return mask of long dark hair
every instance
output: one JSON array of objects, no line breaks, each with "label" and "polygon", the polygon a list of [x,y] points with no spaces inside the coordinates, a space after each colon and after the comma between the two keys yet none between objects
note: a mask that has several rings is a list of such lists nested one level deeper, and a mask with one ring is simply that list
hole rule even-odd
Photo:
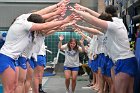
[{"label": "long dark hair", "polygon": [[68,50],[71,51],[70,43],[74,41],[76,44],[74,48],[72,49],[75,50],[77,53],[78,49],[78,43],[76,39],[73,38],[69,40],[71,41],[68,42]]},{"label": "long dark hair", "polygon": [[118,17],[117,12],[117,7],[112,5],[108,5],[105,9],[105,12],[112,15],[112,17]]},{"label": "long dark hair", "polygon": [[113,22],[112,16],[111,15],[106,13],[102,13],[98,18],[104,20]]},{"label": "long dark hair", "polygon": [[45,21],[41,15],[37,14],[32,14],[27,18],[27,22],[28,21],[36,23],[45,23]]}]

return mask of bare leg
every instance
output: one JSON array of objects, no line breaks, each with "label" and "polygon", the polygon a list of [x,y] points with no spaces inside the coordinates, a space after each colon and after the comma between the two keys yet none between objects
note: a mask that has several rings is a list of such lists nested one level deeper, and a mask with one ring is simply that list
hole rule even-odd
[{"label": "bare leg", "polygon": [[29,91],[29,89],[31,86],[33,75],[33,69],[30,67],[28,61],[27,63],[27,74],[25,84],[25,93],[28,93]]},{"label": "bare leg", "polygon": [[15,67],[16,73],[16,84],[15,82],[17,88],[18,85],[18,81],[19,73],[19,67],[17,67],[19,66]]},{"label": "bare leg", "polygon": [[65,73],[65,81],[66,89],[69,90],[70,80],[71,75],[71,71],[69,70],[65,70],[64,75]]},{"label": "bare leg", "polygon": [[135,91],[133,90],[134,84],[134,78],[132,77],[129,78],[130,83],[129,84],[129,88],[126,90],[128,90],[127,93],[133,93]]},{"label": "bare leg", "polygon": [[111,77],[113,81],[114,84],[115,81],[115,74],[114,67],[112,67],[111,70]]},{"label": "bare leg", "polygon": [[[115,92],[118,93],[128,93],[127,90],[129,86],[130,82],[129,80],[130,76],[128,74],[121,72],[119,73],[115,76]],[[132,91],[132,93],[133,93],[133,92]]]},{"label": "bare leg", "polygon": [[106,77],[105,75],[104,77],[106,81],[109,86],[110,93],[115,93],[113,82],[112,78],[110,77]]},{"label": "bare leg", "polygon": [[103,76],[101,72],[101,67],[99,70],[98,68],[99,74],[99,92],[97,93],[103,93],[104,83],[104,81]]},{"label": "bare leg", "polygon": [[115,93],[115,76],[114,65],[111,69],[111,79],[112,77],[111,81],[112,79],[111,89],[111,93]]},{"label": "bare leg", "polygon": [[43,75],[44,67],[42,66],[37,66],[34,71],[33,79],[34,77],[33,82],[33,89],[34,93],[38,93],[39,91],[39,85],[38,87],[39,83],[40,78],[41,79]]},{"label": "bare leg", "polygon": [[39,86],[40,84],[39,90],[40,88],[43,92],[42,87],[42,81],[44,70],[44,66],[41,67],[43,67],[41,72],[42,72],[39,79]]},{"label": "bare leg", "polygon": [[99,72],[95,73],[96,77],[96,83],[94,87],[93,85],[93,89],[97,90],[98,92],[99,88],[99,81],[98,77],[99,77],[98,73]]},{"label": "bare leg", "polygon": [[78,71],[72,71],[72,93],[74,93],[76,85],[76,81],[78,73]]},{"label": "bare leg", "polygon": [[16,73],[12,68],[8,67],[1,75],[2,82],[4,90],[4,93],[14,93],[15,92],[16,84]]},{"label": "bare leg", "polygon": [[105,79],[104,87],[103,91],[105,92],[103,93],[107,93],[108,91],[108,84]]},{"label": "bare leg", "polygon": [[18,85],[16,88],[16,89],[15,93],[24,93],[25,92],[24,88],[25,90],[24,85],[26,77],[27,69],[22,69],[20,66],[19,68],[19,72]]},{"label": "bare leg", "polygon": [[96,76],[94,72],[92,72],[93,74],[93,79],[92,81],[93,87],[96,83]]}]

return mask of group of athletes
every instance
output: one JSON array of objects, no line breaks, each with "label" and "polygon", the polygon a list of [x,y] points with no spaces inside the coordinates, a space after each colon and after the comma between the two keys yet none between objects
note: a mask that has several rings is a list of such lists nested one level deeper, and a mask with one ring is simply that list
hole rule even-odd
[{"label": "group of athletes", "polygon": [[[82,6],[78,4],[75,4],[74,7],[68,6],[70,0],[61,0],[60,2],[51,6],[27,14],[23,14],[15,19],[8,31],[5,42],[0,51],[0,79],[1,77],[4,93],[28,93],[31,86],[34,93],[47,93],[42,90],[42,78],[46,61],[46,56],[45,45],[44,41],[46,36],[58,31],[63,30],[70,25],[75,29],[73,30],[84,37],[80,41],[80,47],[76,40],[72,38],[66,45],[62,45],[62,41],[64,38],[63,34],[59,36],[60,41],[58,44],[58,48],[65,51],[65,56],[64,69],[65,77],[66,93],[74,93],[76,85],[76,80],[79,68],[79,52],[83,52],[86,51],[83,42],[85,38],[89,43],[89,48],[86,50],[89,55],[89,65],[93,71],[95,80],[94,84],[95,89],[97,89],[99,93],[104,93],[103,89],[105,84],[108,84],[110,89],[109,89],[111,93],[133,93],[134,76],[135,76],[137,68],[137,62],[135,57],[133,53],[130,49],[130,47],[127,32],[122,20],[118,18],[117,14],[117,10],[114,6],[110,5],[105,8],[105,13],[100,14],[86,7]],[[86,27],[76,24],[79,21],[83,21],[83,20],[93,27]],[[91,38],[84,35],[83,31],[89,32],[89,33],[93,34]],[[64,18],[65,14],[67,10],[70,10],[72,13]],[[72,82],[71,89],[69,88],[70,82],[70,77],[72,77]],[[106,83],[103,83],[105,79]]]}]

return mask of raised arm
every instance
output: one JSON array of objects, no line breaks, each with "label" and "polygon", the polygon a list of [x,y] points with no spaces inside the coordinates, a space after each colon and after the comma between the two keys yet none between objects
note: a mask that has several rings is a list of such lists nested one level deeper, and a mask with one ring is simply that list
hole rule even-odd
[{"label": "raised arm", "polygon": [[49,32],[45,33],[45,36],[48,36],[53,34],[57,31],[55,30],[50,30],[52,31],[47,31]]},{"label": "raised arm", "polygon": [[101,33],[105,30],[98,30],[93,28],[82,26],[75,24],[76,27],[84,31],[91,33],[95,35],[103,35],[103,33]]},{"label": "raised arm", "polygon": [[59,26],[49,29],[45,30],[44,29],[42,33],[46,36],[50,35],[56,32],[61,31],[64,29]]},{"label": "raised arm", "polygon": [[61,7],[59,8],[55,11],[50,13],[48,13],[44,15],[41,16],[45,19],[45,20],[52,17],[53,16],[60,15],[63,11]]},{"label": "raised arm", "polygon": [[58,48],[61,50],[62,45],[62,41],[64,38],[63,34],[62,36],[61,34],[59,37],[59,41],[60,40],[58,44]]},{"label": "raised arm", "polygon": [[82,50],[79,52],[85,52],[85,47],[83,41],[84,43],[84,38],[81,38],[80,41],[81,46]]},{"label": "raised arm", "polygon": [[49,6],[38,11],[32,13],[36,14],[43,15],[48,13],[57,8],[59,6],[56,4]]},{"label": "raised arm", "polygon": [[30,29],[30,31],[42,31],[48,29],[50,29],[54,27],[60,26],[64,24],[68,23],[68,22],[73,20],[73,17],[71,16],[67,16],[64,20],[58,21],[54,21],[43,23],[33,23],[33,25]]},{"label": "raised arm", "polygon": [[56,16],[52,16],[44,21],[48,22],[58,19],[59,16],[60,18],[60,15],[54,15]]},{"label": "raised arm", "polygon": [[87,38],[87,34],[86,36],[80,29],[76,28],[75,29],[74,31],[76,32],[84,38],[84,39]]},{"label": "raised arm", "polygon": [[50,12],[60,6],[67,1],[65,0],[61,0],[59,3],[49,6],[38,11],[34,12],[33,13],[41,15],[43,15]]},{"label": "raised arm", "polygon": [[88,42],[92,41],[91,40],[91,38],[83,33],[80,29],[75,29],[75,31],[79,34]]},{"label": "raised arm", "polygon": [[91,15],[88,13],[81,11],[77,10],[73,8],[73,9],[70,10],[73,11],[79,15],[82,16],[83,19],[89,23],[93,25],[101,28],[105,30],[109,27],[108,26],[107,22],[96,17]]},{"label": "raised arm", "polygon": [[79,10],[85,11],[91,14],[92,16],[99,17],[101,15],[97,12],[95,12],[95,11],[83,6],[79,4],[75,4],[75,7],[78,8],[79,8]]}]

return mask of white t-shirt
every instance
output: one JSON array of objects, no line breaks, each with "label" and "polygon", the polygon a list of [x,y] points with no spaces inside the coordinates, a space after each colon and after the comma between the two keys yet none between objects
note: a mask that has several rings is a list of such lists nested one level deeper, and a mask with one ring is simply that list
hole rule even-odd
[{"label": "white t-shirt", "polygon": [[104,52],[105,56],[109,55],[109,51],[108,51],[107,47],[106,43],[107,45],[107,34],[104,34],[103,44],[104,48]]},{"label": "white t-shirt", "polygon": [[35,33],[35,36],[34,41],[29,44],[26,48],[22,54],[24,56],[25,56],[30,59],[32,55],[32,57],[37,61],[37,55],[44,55],[44,51],[43,54],[42,54],[41,50],[45,48],[43,48],[44,46],[43,47],[45,37],[41,34],[39,34]]},{"label": "white t-shirt", "polygon": [[93,60],[93,56],[97,53],[97,44],[98,46],[97,39],[97,35],[95,35],[90,39],[92,40],[86,40],[91,42],[89,42],[88,56],[90,60]]},{"label": "white t-shirt", "polygon": [[[38,55],[44,55],[42,56],[46,55],[45,42],[43,42],[39,52]],[[44,40],[43,39],[43,41],[44,41]]]},{"label": "white t-shirt", "polygon": [[16,19],[14,23],[13,23],[9,29],[7,34],[5,43],[2,48],[1,47],[0,53],[4,54],[14,59],[17,59],[20,54],[21,54],[31,41],[32,37],[30,31],[29,31],[32,26],[33,23],[32,22],[28,22],[27,19],[30,15],[31,14],[25,14],[23,15],[22,15]]},{"label": "white t-shirt", "polygon": [[32,50],[34,45],[32,41],[25,49],[22,53],[21,55],[24,57],[29,58],[30,59],[32,55],[33,51]]},{"label": "white t-shirt", "polygon": [[79,52],[82,52],[82,49],[79,45],[78,50],[77,52],[73,50],[69,51],[68,48],[67,44],[63,45],[61,47],[62,50],[65,50],[65,59],[64,66],[71,67],[79,67],[80,63],[79,62]]},{"label": "white t-shirt", "polygon": [[124,59],[132,57],[134,57],[134,55],[132,51],[131,52],[130,47],[128,37],[127,31],[125,26],[124,25],[122,20],[118,18],[114,17],[113,18],[113,22],[108,21],[107,24],[108,22],[108,28],[106,33],[107,37],[107,44],[106,44],[108,52],[109,52],[109,56],[115,61],[117,61],[119,59]]},{"label": "white t-shirt", "polygon": [[104,53],[105,53],[105,48],[104,43],[105,35],[100,36],[102,35],[97,35],[97,41],[98,45],[97,50],[97,54]]},{"label": "white t-shirt", "polygon": [[44,44],[45,36],[41,34],[36,34],[36,36],[34,40],[33,53],[37,53],[37,54],[40,52],[43,42]]},{"label": "white t-shirt", "polygon": [[33,40],[35,41],[34,45],[32,49],[32,56],[35,60],[36,62],[37,60],[37,55],[43,55],[44,55],[44,51],[43,54],[42,53],[42,45],[44,42],[45,37],[41,34],[37,34],[36,38]]}]

